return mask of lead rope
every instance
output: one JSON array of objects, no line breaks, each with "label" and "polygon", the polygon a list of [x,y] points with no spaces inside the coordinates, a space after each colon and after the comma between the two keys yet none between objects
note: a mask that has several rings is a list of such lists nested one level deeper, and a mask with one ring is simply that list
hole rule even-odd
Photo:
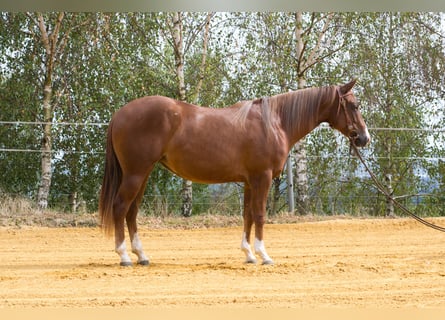
[{"label": "lead rope", "polygon": [[376,186],[378,190],[396,205],[400,209],[407,214],[419,222],[429,227],[439,231],[445,232],[445,228],[431,223],[421,218],[412,212],[400,203],[389,194],[385,188],[379,181],[373,172],[369,168],[366,163],[360,152],[351,139],[350,140],[350,144],[356,155],[360,160],[363,164],[367,172],[368,172]]}]

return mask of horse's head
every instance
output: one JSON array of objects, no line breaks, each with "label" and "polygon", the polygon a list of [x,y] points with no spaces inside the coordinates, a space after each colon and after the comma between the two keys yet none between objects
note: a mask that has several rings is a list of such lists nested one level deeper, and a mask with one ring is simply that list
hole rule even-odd
[{"label": "horse's head", "polygon": [[367,127],[359,110],[357,101],[351,90],[355,84],[356,80],[354,80],[346,84],[336,87],[336,97],[335,101],[336,109],[335,106],[330,114],[328,122],[332,127],[338,130],[347,137],[348,137],[355,146],[360,147],[366,146],[370,141],[370,136]]}]

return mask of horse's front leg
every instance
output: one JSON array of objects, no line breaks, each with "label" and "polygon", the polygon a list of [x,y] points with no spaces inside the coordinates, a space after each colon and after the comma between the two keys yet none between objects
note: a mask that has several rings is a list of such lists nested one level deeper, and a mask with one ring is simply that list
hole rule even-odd
[{"label": "horse's front leg", "polygon": [[255,224],[255,234],[254,247],[256,254],[261,256],[263,265],[270,265],[274,263],[267,253],[265,247],[263,237],[263,228],[265,223],[266,211],[266,205],[268,192],[270,188],[272,181],[272,176],[271,172],[267,172],[262,175],[258,177],[253,178],[250,183],[252,192],[251,202],[251,206],[253,214],[253,220]]},{"label": "horse's front leg", "polygon": [[241,245],[241,250],[245,253],[246,257],[246,263],[256,263],[257,261],[256,257],[252,252],[250,244],[250,239],[251,229],[253,224],[253,220],[251,208],[251,195],[250,188],[246,182],[244,189],[244,207],[243,212],[244,228]]}]

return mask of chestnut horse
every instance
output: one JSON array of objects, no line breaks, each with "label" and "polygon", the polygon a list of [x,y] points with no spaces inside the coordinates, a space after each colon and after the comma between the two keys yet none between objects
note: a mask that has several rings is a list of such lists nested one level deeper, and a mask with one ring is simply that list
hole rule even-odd
[{"label": "chestnut horse", "polygon": [[326,122],[350,139],[356,146],[363,147],[371,140],[352,91],[355,80],[343,85],[304,89],[250,101],[243,101],[229,107],[220,109],[201,107],[160,96],[149,96],[131,101],[115,113],[110,122],[107,135],[105,170],[100,197],[99,208],[102,228],[110,235],[114,230],[116,251],[120,257],[122,267],[132,264],[125,245],[125,220],[128,228],[132,251],[138,256],[137,264],[149,265],[138,236],[136,218],[139,205],[143,196],[147,180],[155,164],[159,162],[174,173],[186,179],[202,183],[244,182],[244,229],[241,245],[248,263],[256,263],[256,257],[251,249],[250,242],[251,227],[255,224],[254,252],[262,258],[263,265],[274,263],[266,251],[263,238],[263,226],[265,222],[267,196],[273,178],[280,174],[292,146],[321,123]]}]

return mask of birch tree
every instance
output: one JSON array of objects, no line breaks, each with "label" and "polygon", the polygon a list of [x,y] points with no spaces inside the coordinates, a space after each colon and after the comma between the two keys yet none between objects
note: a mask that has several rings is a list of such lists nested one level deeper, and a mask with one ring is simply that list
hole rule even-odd
[{"label": "birch tree", "polygon": [[[61,61],[64,56],[66,46],[69,40],[69,36],[73,28],[77,26],[76,14],[54,13],[23,13],[4,15],[5,20],[1,22],[3,27],[7,25],[11,26],[9,37],[11,38],[7,45],[6,52],[15,52],[10,58],[7,70],[17,73],[10,79],[17,78],[29,79],[25,86],[36,88],[34,96],[30,99],[19,101],[19,108],[27,107],[35,110],[26,110],[34,115],[33,121],[41,122],[40,140],[39,145],[41,153],[40,160],[40,169],[37,174],[38,178],[36,197],[38,207],[43,210],[48,206],[49,196],[53,175],[53,156],[54,130],[53,125],[54,115],[60,105],[64,81],[61,76]],[[19,91],[25,92],[28,90],[20,88]]]},{"label": "birch tree", "polygon": [[[183,13],[179,12],[172,13],[172,27],[171,32],[172,36],[175,61],[175,70],[178,82],[178,97],[180,101],[187,101],[195,104],[199,102],[199,96],[204,78],[204,72],[206,64],[209,35],[210,22],[212,15],[211,13],[207,14],[203,25],[199,26],[194,32],[201,31],[198,29],[203,29],[203,41],[201,58],[201,62],[199,67],[198,80],[192,93],[191,91],[188,99],[186,95],[186,86],[184,72],[185,57],[183,35],[183,21],[182,19]],[[188,217],[192,215],[193,195],[193,189],[192,182],[189,180],[183,179],[181,194],[182,194],[182,200],[181,215]],[[192,43],[188,43],[190,46]]]},{"label": "birch tree", "polygon": [[[177,76],[178,88],[178,100],[186,102],[186,90],[184,72],[184,56],[182,22],[182,12],[174,12],[172,16],[172,34],[174,51],[175,63],[175,71]],[[193,194],[192,181],[183,179],[181,192],[182,198],[182,204],[181,211],[182,215],[187,217],[192,215],[192,196]]]},{"label": "birch tree", "polygon": [[[362,102],[370,111],[367,118],[369,125],[379,128],[429,128],[434,120],[434,112],[443,101],[445,77],[442,71],[445,61],[443,57],[444,48],[443,37],[441,30],[441,15],[433,13],[375,13],[356,15],[353,20],[357,46],[352,57],[352,67],[355,73],[361,74],[363,90]],[[417,190],[421,184],[418,170],[429,166],[423,161],[414,159],[428,156],[431,148],[427,132],[411,131],[378,130],[373,135],[374,167],[384,182],[389,193],[399,197],[407,197],[411,194],[418,194]],[[384,215],[394,216],[394,206],[391,200],[385,198]],[[374,212],[382,211],[374,201]]]},{"label": "birch tree", "polygon": [[52,172],[52,122],[54,109],[53,88],[54,74],[68,38],[68,32],[61,32],[62,24],[65,14],[62,12],[55,15],[44,15],[41,13],[32,14],[28,13],[29,18],[34,22],[36,29],[32,28],[29,31],[32,35],[38,38],[44,50],[42,58],[43,71],[42,96],[42,118],[41,163],[41,173],[40,182],[37,194],[37,203],[40,209],[45,209],[48,205],[48,198],[51,184]]},{"label": "birch tree", "polygon": [[[297,75],[298,89],[302,89],[307,86],[307,76],[318,77],[315,71],[311,72],[318,64],[331,63],[334,55],[345,47],[344,39],[338,35],[342,28],[337,24],[341,19],[341,13],[319,13],[304,14],[301,12],[295,12],[295,18],[296,26],[295,30],[296,46],[297,68]],[[304,138],[295,145],[293,154],[296,162],[295,169],[295,181],[297,203],[298,209],[302,212],[307,212],[309,196],[308,189],[308,177],[307,160],[305,144]],[[327,85],[327,83],[320,83],[317,85]]]}]

